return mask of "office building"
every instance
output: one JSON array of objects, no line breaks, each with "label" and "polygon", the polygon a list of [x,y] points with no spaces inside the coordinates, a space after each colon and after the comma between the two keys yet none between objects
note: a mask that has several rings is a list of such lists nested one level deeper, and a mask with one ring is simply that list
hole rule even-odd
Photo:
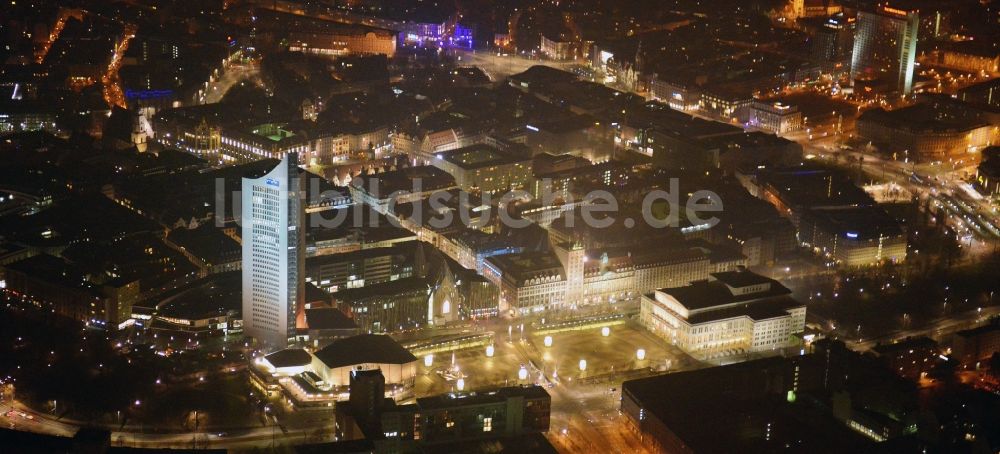
[{"label": "office building", "polygon": [[870,354],[882,361],[890,370],[912,381],[918,381],[922,376],[926,376],[933,369],[939,367],[940,357],[944,351],[937,342],[925,336],[911,337],[889,343],[882,343],[871,348]]},{"label": "office building", "polygon": [[543,33],[540,38],[540,52],[552,60],[573,60],[576,56],[576,46],[574,42],[567,40],[563,35],[555,35],[551,38]]},{"label": "office building", "polygon": [[363,332],[376,333],[386,333],[418,328],[428,323],[432,319],[431,290],[428,280],[421,277],[412,277],[370,285],[361,288],[343,289],[333,295],[339,307],[350,315]]},{"label": "office building", "polygon": [[654,79],[651,83],[651,89],[653,97],[656,100],[668,104],[672,109],[686,111],[693,111],[698,110],[701,98],[701,88],[695,84],[682,83],[660,79]]},{"label": "office building", "polygon": [[457,187],[454,178],[446,172],[432,166],[417,166],[369,175],[359,175],[351,180],[348,187],[353,201],[366,204],[379,213],[388,214],[391,205],[417,201],[424,199],[437,191],[453,189]]},{"label": "office building", "polygon": [[788,167],[790,168],[761,171],[749,178],[740,178],[750,193],[771,203],[782,216],[787,216],[796,229],[799,242],[825,257],[848,266],[867,266],[887,262],[899,263],[906,259],[907,234],[904,227],[875,202],[865,191],[854,185],[845,173],[832,169],[808,167]]},{"label": "office building", "polygon": [[542,386],[508,387],[493,390],[484,390],[473,393],[445,394],[417,399],[418,416],[415,420],[414,439],[420,439],[427,445],[471,439],[519,436],[526,434],[547,432],[550,423],[549,418],[551,398]]},{"label": "office building", "polygon": [[727,122],[735,120],[739,121],[747,117],[752,98],[751,91],[719,84],[703,87],[698,110],[705,115],[714,118]]},{"label": "office building", "polygon": [[855,18],[839,13],[828,18],[817,28],[812,47],[812,55],[821,61],[834,64],[832,69],[836,72],[842,71],[841,64],[846,67],[853,48],[853,42],[855,31]]},{"label": "office building", "polygon": [[803,125],[802,114],[797,106],[785,104],[780,102],[754,101],[751,106],[750,113],[750,126],[756,127],[766,131],[781,135],[797,131],[801,129]]},{"label": "office building", "polygon": [[951,340],[953,356],[964,365],[979,368],[995,354],[1000,351],[1000,320],[994,319],[988,324],[975,328],[959,331],[953,335]]},{"label": "office building", "polygon": [[[849,350],[842,343],[823,340],[817,345],[815,353],[784,358],[776,357],[626,381],[622,385],[621,409],[626,426],[637,433],[643,447],[653,452],[694,453],[795,451],[800,452],[906,452],[915,451],[877,443],[892,438],[915,434],[918,428],[917,393],[913,387],[877,361]],[[931,424],[928,433],[936,433],[943,425]]]},{"label": "office building", "polygon": [[305,260],[305,280],[331,293],[346,289],[353,289],[414,276],[416,242],[412,241],[393,246],[365,249],[345,253],[314,256]]},{"label": "office building", "polygon": [[90,281],[85,270],[58,257],[45,254],[38,254],[6,265],[2,268],[5,290],[16,296],[32,302],[40,307],[51,310],[53,314],[78,320],[90,327],[101,329],[119,329],[127,325],[131,318],[132,304],[139,300],[139,282],[127,279],[115,279],[99,285]]},{"label": "office building", "polygon": [[850,266],[866,266],[889,262],[900,263],[906,259],[907,251],[907,237],[900,223],[879,207],[846,207],[828,208],[818,207],[806,210],[800,215],[799,232],[799,240],[805,245],[843,265]]},{"label": "office building", "polygon": [[459,188],[466,191],[474,192],[503,194],[512,189],[520,189],[529,186],[531,178],[531,158],[525,150],[522,155],[520,149],[505,152],[484,144],[477,144],[439,153],[431,163],[436,167],[447,172],[453,176]]},{"label": "office building", "polygon": [[[377,452],[483,452],[479,449],[474,450],[460,449],[460,443],[491,440],[498,441],[547,433],[550,425],[551,398],[542,386],[509,387],[443,394],[418,398],[411,404],[398,404],[385,396],[385,381],[377,370],[352,370],[349,402],[338,407],[336,417],[336,435],[339,440],[355,440],[366,439],[373,442]],[[502,444],[491,443],[489,453]],[[547,450],[532,449],[527,452],[552,452]],[[505,449],[495,452],[509,452]]]},{"label": "office building", "polygon": [[56,123],[57,115],[55,110],[41,102],[31,101],[22,102],[5,102],[0,105],[0,137],[19,132],[36,131],[44,131],[52,133],[61,132]]},{"label": "office building", "polygon": [[918,11],[913,10],[903,10],[883,4],[876,7],[872,10],[859,10],[851,66],[851,80],[862,78],[882,79],[887,82],[890,88],[901,96],[907,96],[912,92],[919,21]]},{"label": "office building", "polygon": [[500,288],[500,312],[508,311],[522,315],[562,306],[567,290],[566,273],[562,264],[556,256],[549,252],[526,252],[519,254],[512,254],[489,257],[484,264],[484,276]]},{"label": "office building", "polygon": [[988,80],[959,89],[955,95],[957,99],[970,103],[986,105],[996,107],[1000,107],[1000,78],[993,78]]},{"label": "office building", "polygon": [[242,303],[245,335],[271,346],[284,347],[295,334],[297,310],[304,309],[304,250],[305,228],[302,196],[304,180],[298,177],[297,153],[289,153],[268,173],[258,178],[242,178],[242,254],[243,292]]}]

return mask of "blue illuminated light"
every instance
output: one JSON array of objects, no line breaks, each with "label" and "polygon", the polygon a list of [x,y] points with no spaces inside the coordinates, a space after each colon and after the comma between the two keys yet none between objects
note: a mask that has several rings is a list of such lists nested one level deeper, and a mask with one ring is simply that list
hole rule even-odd
[{"label": "blue illuminated light", "polygon": [[169,97],[173,96],[174,92],[171,90],[128,90],[127,88],[125,95],[127,99],[149,99]]}]

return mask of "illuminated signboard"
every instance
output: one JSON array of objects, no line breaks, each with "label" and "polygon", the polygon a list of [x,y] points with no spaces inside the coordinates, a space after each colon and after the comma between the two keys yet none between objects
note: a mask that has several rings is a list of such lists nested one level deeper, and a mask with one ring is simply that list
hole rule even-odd
[{"label": "illuminated signboard", "polygon": [[887,6],[883,7],[884,12],[901,16],[905,16],[909,13],[907,11],[898,9]]}]

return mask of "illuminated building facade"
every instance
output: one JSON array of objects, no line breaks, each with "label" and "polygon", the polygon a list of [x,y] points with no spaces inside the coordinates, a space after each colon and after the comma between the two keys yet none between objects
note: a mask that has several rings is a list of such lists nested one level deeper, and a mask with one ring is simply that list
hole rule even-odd
[{"label": "illuminated building facade", "polygon": [[706,359],[758,352],[775,351],[798,344],[794,334],[804,331],[806,308],[788,296],[792,292],[775,280],[744,270],[711,274],[710,281],[697,281],[683,287],[660,289],[643,297],[640,308],[640,320],[647,329],[696,357]]},{"label": "illuminated building facade", "polygon": [[918,12],[914,10],[902,10],[885,5],[881,5],[872,10],[859,10],[851,67],[851,78],[855,79],[861,76],[873,76],[885,80],[902,96],[909,95],[912,91],[919,20]]},{"label": "illuminated building facade", "polygon": [[305,234],[304,211],[301,197],[303,181],[298,175],[297,153],[288,153],[274,169],[259,178],[243,178],[242,183],[242,280],[243,294],[242,298],[243,324],[246,335],[268,345],[284,347],[295,334],[297,310],[302,307],[304,299],[304,244]]},{"label": "illuminated building facade", "polygon": [[504,193],[512,189],[529,187],[531,180],[531,160],[529,156],[503,152],[485,144],[476,144],[470,146],[439,153],[435,157],[432,164],[452,175],[460,189],[467,191],[479,191],[483,193]]},{"label": "illuminated building facade", "polygon": [[698,110],[701,99],[701,89],[697,85],[691,84],[682,84],[659,79],[654,79],[651,83],[651,89],[654,99],[666,103],[675,110],[690,111]]},{"label": "illuminated building facade", "polygon": [[776,134],[784,134],[800,130],[802,127],[802,115],[797,106],[788,105],[780,102],[766,102],[756,101],[751,105],[750,116],[750,125]]},{"label": "illuminated building facade", "polygon": [[554,60],[571,60],[575,59],[575,47],[573,42],[561,40],[560,38],[550,39],[542,33],[540,47],[541,53]]}]

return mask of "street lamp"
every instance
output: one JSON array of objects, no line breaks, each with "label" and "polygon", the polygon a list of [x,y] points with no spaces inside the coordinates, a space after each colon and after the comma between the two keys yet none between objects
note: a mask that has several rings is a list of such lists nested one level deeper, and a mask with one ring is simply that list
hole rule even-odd
[{"label": "street lamp", "polygon": [[433,363],[433,354],[429,354],[424,357],[424,363],[425,367],[431,367]]},{"label": "street lamp", "polygon": [[456,386],[459,391],[463,391],[465,386],[465,382],[463,378],[459,378],[456,383]]},{"label": "street lamp", "polygon": [[581,372],[586,371],[587,367],[587,362],[585,359],[581,359],[579,362],[579,369]]},{"label": "street lamp", "polygon": [[552,337],[550,336],[545,336],[543,340],[543,343],[545,347],[551,347],[553,342]]},{"label": "street lamp", "polygon": [[493,344],[491,344],[486,346],[485,353],[487,357],[493,357],[495,353],[495,348]]},{"label": "street lamp", "polygon": [[518,376],[519,380],[526,380],[528,376],[528,372],[526,368],[523,366],[521,366],[518,372]]},{"label": "street lamp", "polygon": [[639,348],[636,352],[636,356],[637,360],[641,361],[645,359],[646,353],[645,349]]},{"label": "street lamp", "polygon": [[601,333],[603,337],[608,337],[610,334],[610,327],[606,326],[601,328]]}]

